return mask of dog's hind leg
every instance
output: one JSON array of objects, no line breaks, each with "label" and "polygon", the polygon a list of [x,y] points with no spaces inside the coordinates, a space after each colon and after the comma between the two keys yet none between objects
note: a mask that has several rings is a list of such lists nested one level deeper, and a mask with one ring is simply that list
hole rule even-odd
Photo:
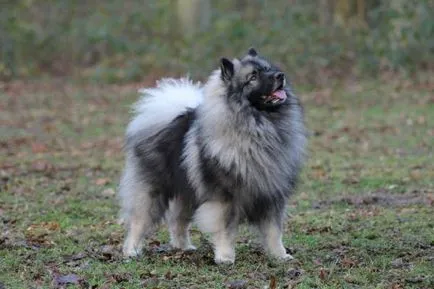
[{"label": "dog's hind leg", "polygon": [[123,247],[123,253],[125,257],[131,257],[139,255],[142,249],[142,244],[144,237],[152,233],[158,220],[153,211],[155,212],[153,201],[150,194],[152,189],[149,185],[137,178],[134,173],[127,164],[126,170],[121,180],[120,188],[121,210],[121,217],[127,232]]},{"label": "dog's hind leg", "polygon": [[179,199],[175,198],[169,202],[169,206],[167,211],[166,218],[170,234],[171,241],[171,245],[175,248],[185,250],[192,250],[196,249],[191,243],[189,234],[189,230],[191,215],[186,209],[183,203]]},{"label": "dog's hind leg", "polygon": [[152,200],[147,192],[142,192],[141,198],[137,198],[132,206],[131,210],[126,218],[126,224],[127,234],[124,243],[123,250],[124,256],[131,257],[139,255],[141,252],[144,238],[153,232],[157,222],[153,217],[151,212]]},{"label": "dog's hind leg", "polygon": [[142,242],[145,235],[147,234],[149,226],[153,226],[147,222],[148,217],[143,215],[137,214],[133,214],[135,215],[130,216],[129,220],[127,224],[127,228],[128,232],[123,246],[123,253],[125,257],[132,257],[136,256],[140,254],[142,250]]}]

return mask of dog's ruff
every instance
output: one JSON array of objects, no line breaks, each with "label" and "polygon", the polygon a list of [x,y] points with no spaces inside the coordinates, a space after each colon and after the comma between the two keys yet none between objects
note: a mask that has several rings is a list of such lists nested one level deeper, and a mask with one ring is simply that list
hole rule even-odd
[{"label": "dog's ruff", "polygon": [[[162,219],[168,223],[172,246],[184,250],[194,249],[188,234],[190,223],[194,222],[200,230],[211,235],[216,263],[233,263],[235,259],[234,243],[238,225],[244,219],[258,228],[266,251],[273,257],[288,261],[293,257],[287,254],[282,242],[282,229],[287,200],[294,189],[303,159],[306,140],[302,109],[296,97],[288,87],[284,87],[288,100],[277,113],[257,112],[245,98],[236,99],[228,94],[227,84],[219,71],[215,71],[204,86],[187,79],[162,79],[156,87],[140,90],[143,95],[134,108],[135,115],[128,126],[126,136],[126,163],[120,185],[121,217],[128,231],[123,250],[125,256],[135,256],[141,253],[143,238],[152,233]],[[234,62],[234,77],[240,77],[249,70],[248,63],[255,56],[248,56],[247,60]]]}]

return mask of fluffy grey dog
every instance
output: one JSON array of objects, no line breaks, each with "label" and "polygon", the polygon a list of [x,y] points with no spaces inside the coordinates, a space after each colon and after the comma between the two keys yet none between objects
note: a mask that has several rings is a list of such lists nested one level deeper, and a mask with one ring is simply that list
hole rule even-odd
[{"label": "fluffy grey dog", "polygon": [[293,258],[286,251],[282,243],[282,230],[288,198],[294,190],[302,164],[306,140],[302,108],[297,98],[291,90],[282,71],[261,57],[252,47],[241,60],[221,58],[221,67],[212,74],[205,85],[195,84],[187,79],[162,79],[155,88],[142,90],[143,98],[136,104],[136,115],[127,128],[126,139],[126,164],[120,187],[122,215],[127,231],[123,251],[126,256],[134,256],[140,253],[144,237],[151,233],[163,219],[167,222],[170,233],[172,246],[181,249],[194,249],[188,234],[190,223],[195,223],[200,230],[211,235],[216,263],[233,263],[235,259],[234,241],[239,223],[246,221],[258,229],[265,249],[273,257],[288,260]]}]

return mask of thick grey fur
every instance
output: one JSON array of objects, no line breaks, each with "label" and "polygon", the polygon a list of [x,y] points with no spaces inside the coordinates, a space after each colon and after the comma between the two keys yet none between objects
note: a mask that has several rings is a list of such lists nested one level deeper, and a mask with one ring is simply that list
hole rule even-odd
[{"label": "thick grey fur", "polygon": [[[280,70],[258,55],[254,49],[250,49],[247,55],[240,60],[222,60],[221,68],[215,71],[203,87],[185,80],[163,80],[159,85],[161,93],[176,93],[176,87],[182,83],[204,97],[195,105],[186,105],[171,118],[158,122],[158,118],[165,114],[165,110],[157,111],[137,112],[136,119],[143,113],[153,113],[157,120],[140,123],[136,120],[135,127],[128,130],[126,137],[126,164],[120,187],[122,218],[127,230],[123,253],[127,256],[140,254],[142,239],[152,232],[162,220],[166,220],[171,234],[171,245],[184,249],[193,249],[188,234],[189,223],[196,223],[203,232],[210,233],[215,249],[215,262],[220,263],[233,263],[235,259],[234,240],[238,226],[243,220],[258,228],[265,248],[273,257],[284,259],[292,258],[285,250],[281,241],[286,205],[290,196],[295,190],[300,170],[302,166],[307,142],[303,118],[303,110],[298,99],[292,91],[287,81],[280,82],[275,79]],[[287,96],[285,101],[275,106],[264,104],[263,95],[269,95],[282,84]],[[256,79],[252,77],[253,69],[257,72]],[[144,98],[152,97],[152,93],[145,94]]]}]

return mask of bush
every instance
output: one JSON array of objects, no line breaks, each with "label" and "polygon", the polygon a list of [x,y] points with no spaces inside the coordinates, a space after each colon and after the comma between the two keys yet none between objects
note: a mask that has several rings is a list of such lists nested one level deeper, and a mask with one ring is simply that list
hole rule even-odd
[{"label": "bush", "polygon": [[264,0],[244,1],[213,1],[211,23],[206,31],[200,32],[193,37],[184,37],[178,28],[174,1],[168,0],[143,2],[138,0],[120,1],[111,0],[87,1],[42,1],[18,0],[8,2],[0,11],[0,40],[1,44],[0,75],[4,78],[35,76],[45,72],[54,75],[76,75],[99,81],[114,82],[138,80],[147,75],[159,72],[177,75],[188,71],[192,76],[202,78],[215,68],[219,57],[243,54],[250,45],[256,46],[260,52],[271,57],[287,69],[297,81],[308,83],[326,82],[331,77],[342,77],[350,74],[363,75],[375,75],[382,70],[399,70],[410,74],[421,69],[432,69],[434,46],[434,7],[430,0],[392,1],[374,1],[367,14],[367,25],[319,25],[317,1],[285,0],[268,1]]}]

